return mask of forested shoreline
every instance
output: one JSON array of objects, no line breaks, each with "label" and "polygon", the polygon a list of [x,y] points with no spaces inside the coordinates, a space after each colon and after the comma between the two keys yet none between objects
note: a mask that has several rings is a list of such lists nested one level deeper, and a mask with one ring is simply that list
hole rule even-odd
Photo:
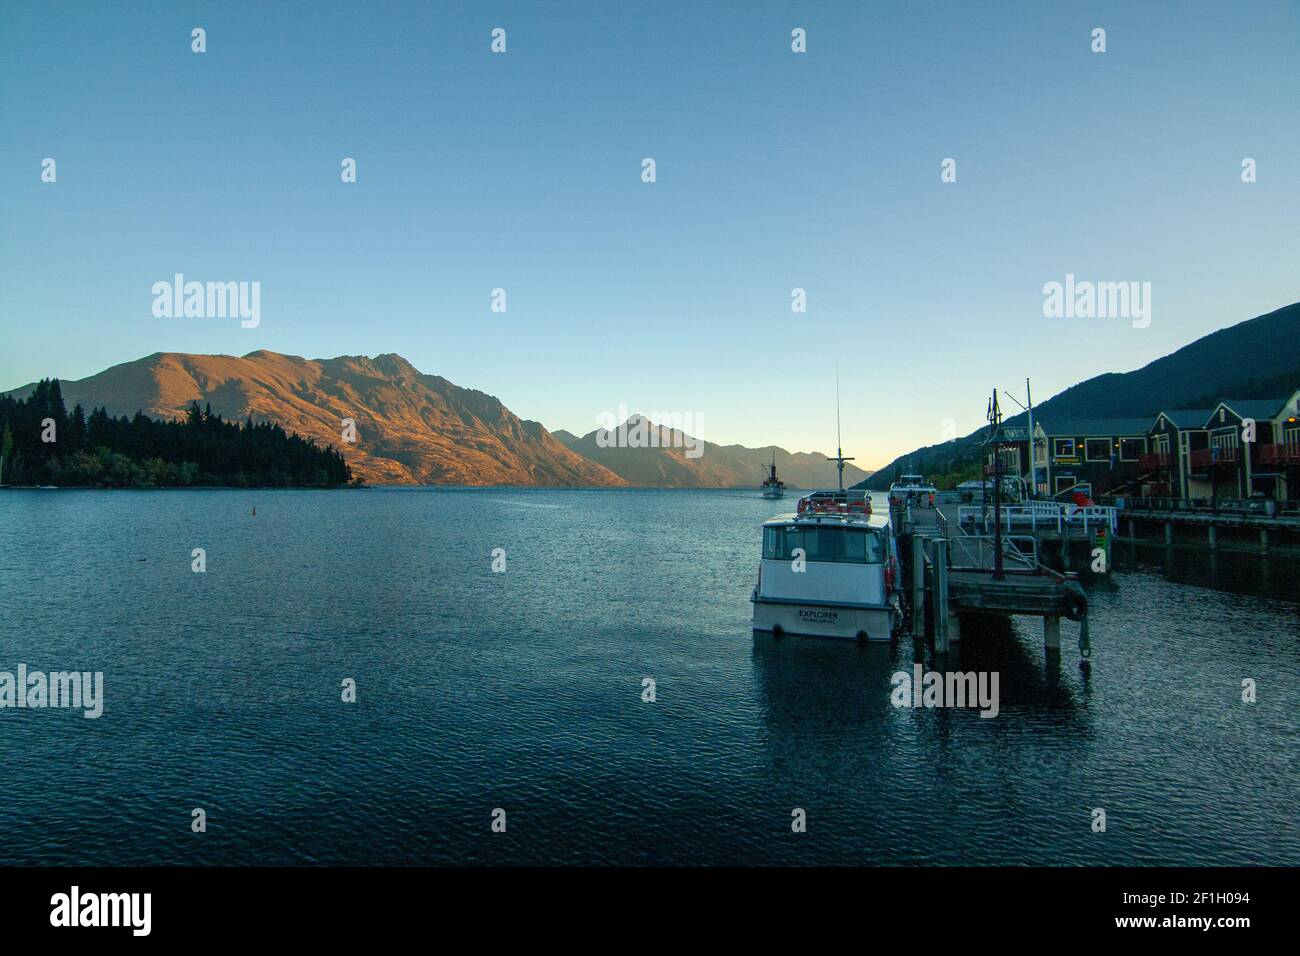
[{"label": "forested shoreline", "polygon": [[42,379],[26,400],[0,396],[0,484],[128,488],[196,487],[335,487],[352,482],[351,470],[339,451],[287,432],[278,424],[228,421],[193,402],[182,419],[170,421],[153,419],[138,411],[133,417],[113,417],[101,406],[86,414],[80,403],[67,412],[58,379]]}]

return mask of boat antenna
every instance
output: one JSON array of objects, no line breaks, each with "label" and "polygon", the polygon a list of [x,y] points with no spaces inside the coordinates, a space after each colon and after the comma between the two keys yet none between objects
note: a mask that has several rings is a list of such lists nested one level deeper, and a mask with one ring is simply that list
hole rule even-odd
[{"label": "boat antenna", "polygon": [[852,456],[847,458],[842,455],[842,442],[840,424],[840,397],[838,367],[838,362],[835,366],[836,394],[837,451],[837,456],[833,460],[837,461],[838,483],[839,492],[844,492],[843,471],[845,461],[853,460]]}]

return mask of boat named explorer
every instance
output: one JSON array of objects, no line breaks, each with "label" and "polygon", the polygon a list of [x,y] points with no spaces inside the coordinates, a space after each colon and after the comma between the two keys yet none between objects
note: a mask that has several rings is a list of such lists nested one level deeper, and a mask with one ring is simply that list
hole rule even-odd
[{"label": "boat named explorer", "polygon": [[752,594],[754,631],[889,642],[902,619],[897,589],[898,565],[895,540],[888,514],[874,516],[866,492],[820,491],[799,500],[796,513],[778,516],[764,523],[759,578]]}]

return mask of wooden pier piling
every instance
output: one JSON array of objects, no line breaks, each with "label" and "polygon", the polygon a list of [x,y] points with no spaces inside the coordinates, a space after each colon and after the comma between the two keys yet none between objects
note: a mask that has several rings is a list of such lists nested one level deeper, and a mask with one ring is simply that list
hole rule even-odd
[{"label": "wooden pier piling", "polygon": [[911,551],[912,573],[912,598],[911,602],[912,620],[912,632],[914,636],[924,638],[925,628],[924,604],[925,598],[925,542],[923,537],[913,534]]},{"label": "wooden pier piling", "polygon": [[937,653],[947,653],[949,649],[949,629],[950,619],[948,585],[948,543],[946,539],[936,538],[931,543],[933,558],[932,584],[934,604],[935,649]]},{"label": "wooden pier piling", "polygon": [[1060,620],[1059,616],[1045,616],[1043,619],[1044,641],[1045,650],[1059,653],[1060,649]]}]

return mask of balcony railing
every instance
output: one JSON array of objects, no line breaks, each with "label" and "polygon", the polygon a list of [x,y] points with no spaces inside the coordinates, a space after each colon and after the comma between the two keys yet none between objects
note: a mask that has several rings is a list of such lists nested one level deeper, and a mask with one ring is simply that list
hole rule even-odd
[{"label": "balcony railing", "polygon": [[1259,460],[1261,464],[1278,466],[1295,465],[1300,465],[1300,445],[1269,444],[1259,447]]},{"label": "balcony railing", "polygon": [[1207,468],[1225,466],[1235,466],[1239,460],[1239,448],[1223,446],[1193,450],[1190,454],[1190,460],[1192,468]]},{"label": "balcony railing", "polygon": [[1144,453],[1139,456],[1139,468],[1145,471],[1153,471],[1166,469],[1169,467],[1170,455],[1162,452],[1160,453]]}]

